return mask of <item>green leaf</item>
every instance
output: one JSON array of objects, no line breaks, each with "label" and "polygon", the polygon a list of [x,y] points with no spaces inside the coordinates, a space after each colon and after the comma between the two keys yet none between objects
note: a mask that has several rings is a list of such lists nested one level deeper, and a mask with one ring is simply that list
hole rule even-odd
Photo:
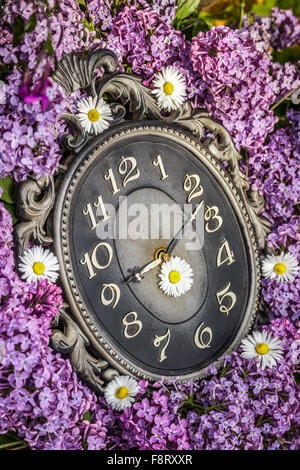
[{"label": "green leaf", "polygon": [[83,417],[83,421],[86,420],[90,422],[91,422],[91,412],[89,409],[88,411],[84,413]]},{"label": "green leaf", "polygon": [[201,0],[187,0],[179,7],[175,16],[175,20],[180,21],[186,18],[194,13],[198,8],[200,1]]},{"label": "green leaf", "polygon": [[82,22],[86,28],[90,31],[93,31],[94,29],[91,25],[87,19],[86,17],[83,22]]},{"label": "green leaf", "polygon": [[88,11],[87,6],[85,0],[78,0],[79,7],[85,14]]},{"label": "green leaf", "polygon": [[252,10],[257,16],[268,16],[270,14],[271,8],[270,8],[266,5],[254,4]]},{"label": "green leaf", "polygon": [[300,383],[300,374],[299,372],[295,372],[297,373],[294,373],[294,378],[297,385],[299,385]]},{"label": "green leaf", "polygon": [[21,15],[17,15],[14,22],[13,29],[13,45],[14,47],[18,45],[21,41],[24,35],[25,29],[25,25],[24,20]]},{"label": "green leaf", "polygon": [[280,62],[281,64],[285,64],[286,62],[297,63],[300,58],[300,46],[298,45],[297,45],[293,47],[288,47],[283,49],[279,51],[274,50],[272,54],[272,60],[275,62]]},{"label": "green leaf", "polygon": [[261,16],[266,16],[270,14],[272,8],[276,6],[276,4],[277,0],[265,0],[264,4],[254,4],[251,11],[255,13],[256,15]]},{"label": "green leaf", "polygon": [[51,36],[48,36],[48,37],[45,43],[45,48],[46,50],[49,55],[53,55],[54,54],[54,50],[53,48]]},{"label": "green leaf", "polygon": [[8,176],[8,177],[0,179],[0,186],[3,190],[1,197],[1,200],[13,204],[15,201],[13,197],[13,180],[12,178]]},{"label": "green leaf", "polygon": [[300,14],[300,5],[299,0],[277,0],[277,4],[276,6],[281,9],[292,9],[295,16],[299,16]]},{"label": "green leaf", "polygon": [[16,206],[15,204],[11,204],[5,201],[4,202],[4,206],[7,211],[11,214],[12,218],[12,224],[15,225],[18,220],[17,216],[16,215]]},{"label": "green leaf", "polygon": [[27,23],[25,28],[25,32],[28,33],[32,32],[35,28],[37,23],[37,18],[36,13],[33,13],[30,17]]},{"label": "green leaf", "polygon": [[212,17],[209,13],[205,12],[200,12],[198,16],[198,18],[205,22],[209,28],[212,28],[213,26]]}]

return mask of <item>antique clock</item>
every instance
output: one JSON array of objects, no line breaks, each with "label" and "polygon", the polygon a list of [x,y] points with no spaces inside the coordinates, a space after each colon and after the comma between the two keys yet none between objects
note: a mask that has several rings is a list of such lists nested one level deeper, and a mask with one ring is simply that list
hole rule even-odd
[{"label": "antique clock", "polygon": [[[111,51],[102,51],[64,56],[53,77],[69,95],[78,89],[84,90],[87,96],[105,97],[111,108],[113,120],[106,131],[96,136],[87,134],[73,113],[62,116],[71,126],[73,133],[62,140],[68,151],[56,175],[22,183],[19,187],[19,204],[23,220],[16,228],[19,247],[23,250],[30,239],[53,247],[60,264],[60,278],[65,304],[54,328],[52,343],[55,350],[68,354],[75,370],[97,390],[101,390],[108,380],[120,373],[155,381],[163,377],[184,381],[200,378],[209,364],[217,364],[221,356],[237,347],[254,322],[258,307],[260,278],[259,249],[263,247],[269,223],[259,215],[263,207],[263,201],[256,192],[251,192],[246,178],[239,168],[240,157],[227,131],[204,110],[194,110],[186,102],[178,112],[166,116],[159,111],[152,93],[133,75],[117,72],[117,60]],[[103,72],[101,78],[96,79],[95,70],[100,68]],[[176,218],[171,211],[176,207]]]}]

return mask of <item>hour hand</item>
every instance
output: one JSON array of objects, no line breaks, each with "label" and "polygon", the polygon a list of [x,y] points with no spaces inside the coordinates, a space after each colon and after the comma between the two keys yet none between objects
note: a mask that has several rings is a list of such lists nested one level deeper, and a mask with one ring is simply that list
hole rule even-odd
[{"label": "hour hand", "polygon": [[134,268],[127,270],[131,273],[130,274],[128,278],[125,282],[125,284],[129,284],[131,282],[138,282],[142,280],[142,278],[140,274],[141,267],[135,266]]},{"label": "hour hand", "polygon": [[158,258],[148,263],[142,267],[141,268],[135,267],[133,269],[129,270],[131,273],[129,277],[126,281],[126,285],[127,284],[131,282],[139,282],[143,279],[143,275],[156,267],[162,262],[161,258]]}]

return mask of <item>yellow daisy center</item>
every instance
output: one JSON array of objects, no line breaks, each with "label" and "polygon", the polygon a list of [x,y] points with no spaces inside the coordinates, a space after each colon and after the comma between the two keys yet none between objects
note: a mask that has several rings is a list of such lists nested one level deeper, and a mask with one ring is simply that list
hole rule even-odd
[{"label": "yellow daisy center", "polygon": [[116,391],[115,396],[119,399],[123,399],[127,397],[129,392],[128,388],[123,386],[121,387],[119,387]]},{"label": "yellow daisy center", "polygon": [[276,274],[280,275],[284,274],[287,270],[287,268],[285,264],[283,263],[277,263],[274,267],[273,269]]},{"label": "yellow daisy center", "polygon": [[179,272],[176,270],[174,270],[169,273],[169,279],[171,283],[175,284],[179,282],[181,277]]},{"label": "yellow daisy center", "polygon": [[259,343],[257,344],[255,349],[258,354],[262,355],[266,354],[269,350],[269,348],[267,344],[263,343]]},{"label": "yellow daisy center", "polygon": [[100,114],[97,109],[91,109],[88,113],[88,117],[90,121],[95,122],[99,120],[100,116]]},{"label": "yellow daisy center", "polygon": [[166,95],[170,95],[172,94],[174,90],[174,86],[173,84],[169,82],[165,82],[163,88],[164,91]]},{"label": "yellow daisy center", "polygon": [[38,275],[40,275],[44,273],[45,269],[45,268],[44,264],[40,262],[37,262],[33,264],[33,272]]}]

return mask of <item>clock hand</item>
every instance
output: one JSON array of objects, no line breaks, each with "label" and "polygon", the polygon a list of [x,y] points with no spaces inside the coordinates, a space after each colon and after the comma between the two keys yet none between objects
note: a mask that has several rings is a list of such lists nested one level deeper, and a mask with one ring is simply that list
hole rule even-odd
[{"label": "clock hand", "polygon": [[170,254],[175,248],[178,242],[181,237],[180,236],[184,231],[185,227],[194,220],[196,219],[196,216],[199,210],[202,206],[204,202],[203,199],[196,207],[195,209],[188,220],[183,224],[181,228],[169,244],[167,250],[166,249],[167,254]]},{"label": "clock hand", "polygon": [[126,283],[127,284],[131,282],[135,282],[139,281],[139,282],[143,279],[143,275],[158,266],[162,261],[160,257],[157,259],[153,260],[142,267],[140,268],[136,267],[132,270],[131,274],[127,280]]},{"label": "clock hand", "polygon": [[174,249],[178,242],[180,236],[183,232],[186,226],[194,220],[196,219],[196,216],[199,210],[203,206],[204,201],[202,200],[196,207],[190,217],[183,225],[169,244],[167,250],[163,250],[161,254],[159,255],[158,259],[153,260],[140,268],[136,267],[129,271],[132,272],[125,283],[128,284],[131,282],[140,282],[143,278],[144,274],[158,266],[163,261],[163,257],[170,254]]}]

